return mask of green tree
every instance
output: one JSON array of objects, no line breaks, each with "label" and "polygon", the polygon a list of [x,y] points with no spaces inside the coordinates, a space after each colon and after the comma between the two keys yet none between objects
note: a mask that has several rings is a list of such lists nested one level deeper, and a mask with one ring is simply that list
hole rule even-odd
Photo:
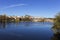
[{"label": "green tree", "polygon": [[0,15],[0,22],[7,22],[7,16],[5,15]]},{"label": "green tree", "polygon": [[30,15],[25,15],[25,18],[22,20],[27,21],[32,21],[32,19]]},{"label": "green tree", "polygon": [[54,24],[53,28],[60,29],[60,11],[55,17]]},{"label": "green tree", "polygon": [[4,14],[5,15],[0,15],[0,23],[6,23],[11,21],[9,17]]}]

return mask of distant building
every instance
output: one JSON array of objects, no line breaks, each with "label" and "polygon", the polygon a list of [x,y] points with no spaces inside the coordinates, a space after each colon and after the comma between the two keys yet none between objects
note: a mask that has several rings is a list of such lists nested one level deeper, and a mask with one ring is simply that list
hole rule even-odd
[{"label": "distant building", "polygon": [[[28,15],[22,16],[6,16],[6,14],[2,15],[0,15],[0,22],[1,20],[6,21],[6,20],[9,21],[26,21],[30,20],[28,21],[39,22],[54,22],[53,18],[48,18],[40,17],[36,16],[36,17]],[[3,18],[2,19],[2,17],[3,17]]]}]

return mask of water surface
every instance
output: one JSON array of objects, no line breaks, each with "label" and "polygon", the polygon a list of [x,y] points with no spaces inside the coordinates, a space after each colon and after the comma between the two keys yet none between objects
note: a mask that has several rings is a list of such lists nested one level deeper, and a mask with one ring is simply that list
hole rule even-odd
[{"label": "water surface", "polygon": [[0,40],[52,40],[53,34],[53,30],[52,32],[51,28],[53,25],[53,23],[47,22],[42,23],[44,22],[20,22],[18,23],[9,23],[3,24],[5,23],[1,24],[0,22]]}]

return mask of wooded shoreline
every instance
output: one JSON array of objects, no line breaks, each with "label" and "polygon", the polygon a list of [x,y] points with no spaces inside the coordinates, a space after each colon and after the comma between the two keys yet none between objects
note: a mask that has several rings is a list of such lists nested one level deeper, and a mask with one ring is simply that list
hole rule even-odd
[{"label": "wooded shoreline", "polygon": [[10,16],[4,15],[0,15],[0,22],[22,22],[20,21],[27,22],[25,21],[29,22],[27,21],[34,22],[53,22],[54,20],[54,18],[47,18],[35,17],[29,15],[21,16],[17,17],[19,16]]}]

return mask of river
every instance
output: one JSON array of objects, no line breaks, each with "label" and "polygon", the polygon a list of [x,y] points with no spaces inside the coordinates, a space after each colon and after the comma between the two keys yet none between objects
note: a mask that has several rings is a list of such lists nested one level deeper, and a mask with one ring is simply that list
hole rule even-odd
[{"label": "river", "polygon": [[54,38],[54,34],[51,28],[52,28],[53,24],[54,23],[46,22],[20,22],[18,23],[9,23],[3,24],[5,23],[1,24],[0,22],[0,40],[52,40]]}]

